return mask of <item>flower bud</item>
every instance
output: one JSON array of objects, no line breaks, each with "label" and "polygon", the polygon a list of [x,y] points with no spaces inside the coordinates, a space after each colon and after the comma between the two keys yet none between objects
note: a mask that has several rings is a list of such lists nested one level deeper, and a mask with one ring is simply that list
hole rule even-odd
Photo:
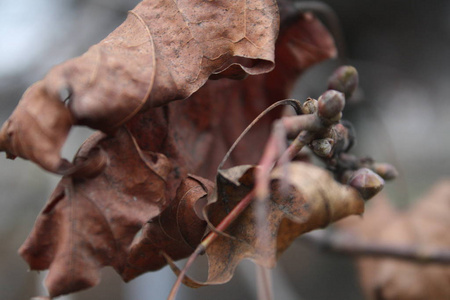
[{"label": "flower bud", "polygon": [[332,150],[334,142],[332,139],[328,138],[324,139],[321,139],[313,140],[311,145],[314,152],[316,154],[321,157],[325,157],[329,156]]},{"label": "flower bud", "polygon": [[318,102],[318,112],[319,116],[323,118],[330,119],[341,113],[345,105],[345,99],[342,93],[335,90],[328,90],[319,97]]},{"label": "flower bud", "polygon": [[302,110],[303,114],[313,114],[317,111],[318,107],[318,101],[314,99],[310,98],[309,98],[303,103]]},{"label": "flower bud", "polygon": [[364,200],[368,200],[374,196],[383,189],[384,185],[384,181],[381,177],[371,170],[366,168],[361,168],[354,172],[353,174],[349,179],[347,183],[350,186],[356,189],[360,194]]},{"label": "flower bud", "polygon": [[345,94],[346,99],[350,98],[358,86],[359,78],[357,70],[352,66],[341,66],[335,71],[329,79],[328,84],[328,89],[333,89],[341,92]]},{"label": "flower bud", "polygon": [[377,173],[379,175],[385,180],[390,180],[394,179],[399,175],[398,172],[395,167],[390,164],[386,163],[374,163],[372,167],[373,171]]}]

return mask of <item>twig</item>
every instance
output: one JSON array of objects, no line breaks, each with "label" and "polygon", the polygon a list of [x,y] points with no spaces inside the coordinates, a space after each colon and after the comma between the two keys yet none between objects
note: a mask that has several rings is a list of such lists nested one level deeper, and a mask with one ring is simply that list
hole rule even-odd
[{"label": "twig", "polygon": [[270,270],[266,267],[261,266],[256,264],[257,283],[258,289],[258,300],[273,300],[273,292],[271,274]]},{"label": "twig", "polygon": [[[232,210],[206,237],[197,247],[191,255],[183,268],[179,273],[177,279],[172,288],[168,297],[168,300],[174,300],[184,278],[187,272],[198,256],[203,254],[209,245],[218,238],[243,211],[252,203],[255,196],[255,191],[257,194],[258,189],[265,188],[261,186],[257,186],[238,203]],[[223,166],[236,146],[245,135],[262,117],[275,108],[282,105],[291,105],[296,110],[297,114],[301,114],[301,105],[299,101],[294,99],[284,99],[273,104],[262,112],[244,131],[238,138],[230,148],[219,165],[218,170],[220,170]],[[267,157],[267,169],[270,170],[270,166],[269,161],[274,162],[277,154],[275,152]],[[276,142],[274,138],[269,144]],[[274,152],[277,148],[273,148]]]},{"label": "twig", "polygon": [[381,244],[363,241],[351,234],[340,231],[336,231],[332,233],[322,232],[315,232],[304,235],[300,241],[305,241],[323,250],[329,251],[342,254],[361,257],[369,256],[369,257],[392,258],[425,264],[425,263],[446,264],[444,265],[450,264],[450,251],[442,249],[426,249],[414,245],[404,246],[395,246],[387,244]]},{"label": "twig", "polygon": [[[348,151],[352,143],[350,132],[346,126],[340,123],[345,102],[344,93],[330,89],[323,93],[318,100],[309,99],[302,105],[297,100],[291,99],[279,101],[268,108],[251,123],[238,138],[226,154],[219,166],[219,171],[238,143],[260,118],[276,107],[287,104],[293,106],[297,112],[298,116],[284,117],[275,122],[255,173],[255,183],[252,191],[242,199],[222,221],[212,230],[191,255],[183,269],[177,273],[178,277],[169,295],[168,300],[174,300],[187,271],[198,256],[204,253],[209,245],[221,235],[228,235],[224,232],[237,217],[253,202],[255,206],[257,237],[263,237],[267,224],[267,215],[265,209],[265,205],[270,196],[270,173],[274,166],[285,167],[304,147],[313,143],[313,150],[316,155],[334,160],[342,153]],[[379,191],[384,183],[381,177],[373,187],[373,180],[373,176],[380,177],[370,170],[363,169],[365,173],[351,186],[358,190],[366,200],[375,193],[364,193],[368,190]],[[271,295],[270,277],[267,269],[260,269],[259,275],[265,278],[257,289]],[[296,137],[287,148],[286,138]],[[264,239],[259,242],[264,249],[269,245]],[[353,72],[353,77],[342,79],[347,81],[358,75]],[[353,88],[357,87],[345,84],[342,86]],[[384,165],[383,170],[391,170]],[[351,95],[352,91],[343,90]]]}]

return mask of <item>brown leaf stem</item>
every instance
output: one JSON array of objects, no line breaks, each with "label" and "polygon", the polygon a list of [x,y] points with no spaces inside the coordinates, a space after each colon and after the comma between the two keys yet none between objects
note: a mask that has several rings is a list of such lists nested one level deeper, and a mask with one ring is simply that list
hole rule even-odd
[{"label": "brown leaf stem", "polygon": [[226,230],[229,226],[250,204],[254,198],[255,191],[253,190],[246,195],[220,223],[216,228],[216,230],[209,233],[203,241],[199,244],[195,250],[191,255],[183,268],[179,274],[175,283],[172,288],[168,297],[168,300],[174,300],[186,274],[186,273],[192,265],[197,257],[203,254],[208,246],[219,236],[218,232]]},{"label": "brown leaf stem", "polygon": [[262,266],[256,264],[257,283],[258,289],[258,299],[261,300],[273,300],[273,290],[272,286],[271,273],[269,268]]},{"label": "brown leaf stem", "polygon": [[[173,300],[175,299],[182,282],[185,277],[186,273],[192,265],[197,257],[202,254],[203,254],[205,250],[201,243],[190,256],[188,260],[183,268],[180,272],[177,277],[177,279],[171,290],[167,299],[168,300]],[[215,234],[214,232],[211,234]]]},{"label": "brown leaf stem", "polygon": [[[297,114],[301,114],[301,105],[299,101],[294,99],[284,99],[277,102],[271,105],[258,115],[245,129],[235,141],[231,147],[228,150],[218,167],[218,170],[222,169],[225,163],[228,159],[231,153],[236,147],[237,145],[244,137],[254,126],[258,122],[266,115],[273,110],[279,106],[285,105],[285,106],[289,105],[293,107]],[[269,140],[266,145],[272,144]]]},{"label": "brown leaf stem", "polygon": [[304,146],[308,144],[314,139],[315,133],[307,131],[303,131],[297,136],[281,156],[279,160],[280,165],[281,164],[286,163],[290,161],[302,150]]},{"label": "brown leaf stem", "polygon": [[[270,172],[276,164],[281,164],[281,166],[285,166],[300,152],[303,147],[311,142],[319,130],[324,126],[319,117],[316,115],[303,115],[291,117],[285,117],[280,120],[275,122],[261,159],[259,163],[259,167],[256,171],[256,180],[255,184],[256,204],[255,208],[257,235],[261,240],[262,248],[269,248],[270,242],[264,233],[268,231],[268,227],[266,206],[270,193],[269,184],[270,186]],[[259,299],[271,299],[271,285],[270,270],[262,266],[257,268],[257,272],[259,280],[257,282]],[[299,133],[292,144],[286,150],[285,143],[285,137]]]},{"label": "brown leaf stem", "polygon": [[[247,208],[254,198],[255,194],[255,193],[254,189],[248,194],[233,208],[233,209],[222,221],[217,227],[216,226],[217,231],[222,231],[226,230],[229,226],[240,214],[245,208]],[[206,249],[217,237],[219,234],[216,232],[212,232],[200,243],[199,247],[202,247]]]},{"label": "brown leaf stem", "polygon": [[302,117],[296,116],[290,116],[284,117],[280,120],[285,128],[288,136],[296,136],[300,131],[304,130],[313,131],[317,131],[323,127],[323,125],[319,117],[315,114],[309,114],[305,115],[300,116]]},{"label": "brown leaf stem", "polygon": [[352,235],[337,231],[331,234],[315,232],[315,233],[304,235],[300,241],[305,241],[323,250],[329,251],[342,254],[354,256],[366,256],[392,258],[409,261],[416,263],[428,264],[432,263],[437,264],[450,264],[450,251],[442,249],[425,250],[413,245],[407,246],[395,246],[387,244],[382,244],[363,241]]},{"label": "brown leaf stem", "polygon": [[[274,167],[276,163],[283,165],[292,160],[302,149],[306,145],[312,141],[317,131],[323,127],[322,123],[317,115],[299,115],[301,116],[285,117],[275,122],[270,136],[268,140],[262,156],[259,163],[260,168],[257,171],[257,178],[255,187],[257,198],[262,199],[266,198],[268,194],[269,176],[270,170]],[[297,136],[287,149],[283,149],[281,146],[284,142],[285,136],[293,135],[297,134]]]}]

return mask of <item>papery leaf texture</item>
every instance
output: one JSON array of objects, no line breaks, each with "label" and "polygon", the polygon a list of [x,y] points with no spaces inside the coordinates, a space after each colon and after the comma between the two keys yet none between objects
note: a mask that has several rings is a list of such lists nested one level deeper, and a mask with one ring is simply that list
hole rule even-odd
[{"label": "papery leaf texture", "polygon": [[[59,157],[59,151],[66,138],[71,124],[82,124],[107,132],[112,132],[138,113],[173,101],[187,98],[204,84],[212,74],[218,77],[242,78],[249,74],[263,74],[274,68],[274,47],[279,25],[279,18],[276,1],[272,0],[232,1],[215,1],[185,0],[181,1],[163,0],[144,0],[131,11],[124,23],[98,44],[93,46],[84,54],[53,68],[43,80],[28,90],[18,107],[0,133],[0,148],[12,155],[19,156],[32,160],[48,170],[59,173],[67,166]],[[33,151],[34,142],[30,139],[32,135],[50,144],[38,148],[56,147],[46,153]],[[71,93],[65,107],[61,102],[60,96],[63,89]],[[55,131],[56,125],[64,124]]]},{"label": "papery leaf texture", "polygon": [[[51,269],[45,283],[52,297],[97,285],[101,267],[110,265],[127,281],[144,272],[155,270],[165,265],[163,252],[177,259],[188,256],[205,233],[206,225],[197,208],[213,190],[211,182],[216,176],[219,162],[237,137],[254,118],[271,103],[287,97],[296,79],[306,68],[336,54],[333,40],[323,25],[311,15],[291,11],[289,22],[283,25],[276,43],[278,20],[277,10],[272,1],[257,1],[228,2],[178,1],[143,1],[117,30],[82,56],[54,68],[46,78],[30,88],[0,132],[0,148],[11,155],[29,159],[50,171],[63,174],[63,178],[37,219],[35,227],[19,251],[33,270]],[[271,122],[280,115],[275,113],[261,120],[259,127],[249,133],[230,158],[230,165],[256,162],[268,136]],[[103,131],[87,140],[71,163],[61,158],[59,151],[72,124],[84,124]],[[72,95],[67,106],[58,99],[58,90],[70,82]],[[257,74],[271,71],[274,56],[277,63],[272,72],[251,76],[243,80],[206,80],[211,77],[241,78],[246,74]],[[148,33],[151,17],[160,21],[159,35]],[[200,66],[189,48],[201,53]],[[242,25],[247,22],[245,34],[237,34]],[[264,37],[256,43],[251,42],[258,34]],[[182,40],[190,30],[193,39]],[[149,50],[151,36],[154,50]],[[225,21],[236,25],[222,26]]]},{"label": "papery leaf texture", "polygon": [[214,186],[212,182],[206,179],[190,176],[180,185],[177,191],[177,196],[163,212],[158,216],[150,220],[143,226],[141,235],[135,240],[131,246],[127,262],[127,269],[123,272],[122,277],[127,281],[132,279],[142,273],[159,269],[167,264],[167,260],[161,255],[161,251],[173,259],[179,259],[184,258],[191,254],[203,237],[206,227],[206,223],[202,216],[202,209],[206,203],[208,194],[212,193]]},{"label": "papery leaf texture", "polygon": [[[288,165],[275,169],[271,176],[271,189],[270,198],[264,204],[267,217],[267,227],[262,233],[257,229],[256,203],[252,203],[225,232],[228,236],[220,236],[206,251],[209,262],[209,271],[207,284],[220,284],[230,280],[238,263],[242,260],[247,258],[265,267],[274,267],[279,256],[292,242],[298,236],[312,230],[324,227],[331,223],[353,214],[361,215],[364,210],[364,201],[355,189],[337,183],[329,173],[321,168],[308,163],[300,162],[293,162]],[[217,195],[208,202],[208,217],[213,224],[217,225],[225,216],[253,188],[255,168],[251,166],[241,166],[231,169],[220,171],[217,180]],[[282,184],[288,185],[282,189]]]},{"label": "papery leaf texture", "polygon": [[20,249],[20,253],[33,270],[50,269],[46,281],[51,297],[88,287],[99,283],[101,266],[112,265],[120,274],[125,267],[128,248],[136,233],[149,218],[159,215],[168,202],[166,181],[171,170],[171,163],[164,155],[142,151],[128,132],[124,129],[117,131],[115,136],[108,137],[103,134],[97,134],[90,138],[81,148],[77,156],[77,161],[98,160],[97,156],[105,156],[108,161],[94,178],[77,178],[73,176],[64,177],[55,190],[41,213],[32,232]]}]

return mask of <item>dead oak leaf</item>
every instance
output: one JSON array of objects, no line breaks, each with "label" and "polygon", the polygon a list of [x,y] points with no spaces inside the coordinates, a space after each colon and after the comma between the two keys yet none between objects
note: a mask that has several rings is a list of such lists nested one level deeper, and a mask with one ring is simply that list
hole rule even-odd
[{"label": "dead oak leaf", "polygon": [[106,164],[100,169],[95,170],[99,174],[91,174],[92,178],[67,176],[62,179],[39,216],[33,230],[19,251],[32,270],[50,270],[45,282],[51,297],[65,294],[96,285],[100,279],[100,270],[103,266],[112,265],[120,274],[124,270],[129,247],[135,235],[149,218],[159,215],[162,209],[167,206],[166,181],[172,165],[164,155],[141,151],[127,131],[122,129],[117,132],[115,136],[109,137],[97,133],[84,144],[77,155],[77,159],[83,161],[96,160],[103,155],[106,159]]},{"label": "dead oak leaf", "polygon": [[[59,153],[62,146],[72,124],[80,124],[111,133],[138,113],[173,101],[187,98],[205,84],[210,76],[234,78],[242,78],[249,74],[255,75],[268,72],[274,68],[274,48],[279,26],[279,18],[276,1],[272,0],[207,1],[195,0],[184,1],[162,0],[144,0],[131,11],[124,23],[98,44],[93,46],[82,56],[69,60],[53,68],[45,78],[25,93],[18,106],[0,132],[0,149],[7,152],[10,157],[19,156],[33,161],[49,171],[60,173],[67,167],[67,162],[60,159]],[[62,90],[69,93],[69,99],[60,99]],[[51,151],[36,153],[41,150],[47,150],[52,147]],[[56,124],[64,124],[56,129]]]},{"label": "dead oak leaf", "polygon": [[[173,170],[166,175],[164,184],[159,186],[159,194],[166,194],[164,206],[176,207],[178,190],[183,188],[183,183],[188,173],[198,174],[207,178],[214,176],[218,164],[229,147],[240,133],[255,116],[268,105],[279,99],[286,98],[298,75],[309,66],[336,54],[333,41],[328,32],[317,19],[298,14],[290,25],[284,29],[276,46],[277,65],[274,71],[268,74],[253,76],[243,81],[222,80],[218,81],[209,81],[186,101],[177,101],[139,113],[125,125],[135,140],[132,145],[117,136],[103,137],[103,138],[136,148],[141,159],[152,162],[156,159],[169,162]],[[126,231],[122,237],[124,247],[131,244],[131,252],[123,252],[113,258],[116,269],[126,281],[143,272],[160,267],[161,255],[153,256],[143,251],[152,247],[148,241],[156,231],[155,239],[163,237],[163,232],[177,229],[176,224],[159,228],[149,223],[144,226],[141,237],[132,242],[137,231],[136,227]],[[100,266],[109,265],[93,255],[87,255],[80,261],[75,260],[75,265],[89,264],[92,260],[95,266],[86,270],[93,270],[94,278],[82,279],[89,274],[80,274],[67,281],[66,273],[74,274],[68,269],[63,269],[60,264],[43,263],[40,268],[60,269],[53,281],[61,284],[59,292],[64,288],[64,293],[77,290],[77,282],[87,282],[90,286],[98,281],[97,273]],[[277,115],[264,119],[265,126],[251,133],[231,159],[235,164],[258,156],[256,149],[261,148],[269,131],[270,123]],[[46,236],[47,227],[41,225],[41,220],[50,218],[43,213],[39,218],[37,225],[26,244],[38,250],[44,241],[35,236]],[[75,234],[70,230],[89,232],[89,225],[86,229],[82,222],[77,222],[80,228],[54,228],[55,231],[61,230],[70,236]],[[53,149],[52,165],[46,163],[45,168],[53,170],[58,169],[58,149]],[[84,166],[69,178],[82,178],[93,172]],[[169,252],[180,241],[172,243],[166,240],[167,249],[163,249],[158,245],[154,245],[153,254],[162,250]],[[121,168],[122,176],[118,183],[124,178],[137,176],[133,169]],[[116,164],[122,159],[124,164],[127,157],[109,156],[109,163]],[[183,247],[183,251],[173,251],[173,256],[189,255],[190,247]],[[138,223],[143,224],[149,219],[156,217],[157,213],[151,210],[146,219],[140,218]],[[75,190],[70,199],[84,198],[81,188]],[[95,184],[97,178],[91,179],[85,178],[80,186],[86,185]],[[59,139],[47,134],[40,136],[42,142],[47,138],[52,142]],[[35,146],[26,143],[19,138],[20,146],[15,150]],[[321,38],[312,40],[309,38],[312,32],[320,33]],[[197,230],[189,240],[194,242],[202,232]],[[304,44],[313,43],[309,49],[317,49],[311,52],[303,50]],[[294,76],[281,76],[283,69],[290,70]],[[49,114],[43,120],[51,122],[56,115]],[[294,55],[297,59],[293,60],[283,59],[287,54]],[[40,162],[49,158],[44,154],[38,159],[32,160]],[[104,237],[99,234],[96,238],[110,239],[106,229]],[[113,201],[116,197],[113,195],[108,201]],[[70,224],[70,218],[65,214],[66,219]],[[186,240],[186,231],[181,236]],[[223,118],[230,114],[234,118]],[[37,256],[45,256],[44,251]],[[47,286],[53,286],[51,282],[47,282]],[[168,215],[162,219],[171,219]],[[169,204],[173,199],[176,204]],[[318,55],[311,59],[313,53]],[[139,213],[147,213],[145,209]],[[55,290],[53,294],[59,293]]]},{"label": "dead oak leaf", "polygon": [[[275,51],[276,66],[272,72],[248,77],[244,80],[210,80],[200,89],[185,101],[175,101],[164,106],[155,108],[137,115],[125,124],[136,139],[142,149],[162,153],[177,162],[174,168],[183,178],[188,172],[214,181],[217,171],[217,167],[229,148],[244,130],[262,111],[275,102],[289,97],[294,84],[302,73],[311,66],[337,55],[333,39],[320,21],[311,15],[293,11],[288,24],[282,24],[281,32],[276,44]],[[257,162],[270,132],[272,122],[281,116],[280,109],[261,119],[239,144],[229,158],[230,166]]]},{"label": "dead oak leaf", "polygon": [[194,176],[189,176],[180,184],[175,198],[165,210],[159,215],[149,220],[142,228],[142,232],[130,247],[126,268],[123,272],[122,277],[126,282],[145,272],[157,270],[163,267],[168,263],[165,257],[164,259],[163,253],[176,260],[184,258],[190,255],[201,241],[206,229],[206,223],[202,216],[202,210],[207,200],[208,195],[211,193],[214,187],[213,183],[208,180]]},{"label": "dead oak leaf", "polygon": [[[315,229],[324,227],[333,222],[352,214],[362,214],[364,207],[364,202],[355,189],[338,184],[327,171],[307,163],[296,162],[289,164],[286,170],[276,169],[272,172],[271,192],[270,200],[265,203],[267,226],[262,236],[256,228],[255,204],[251,204],[232,224],[225,232],[228,236],[221,236],[208,247],[206,251],[209,263],[209,270],[207,284],[220,284],[230,280],[238,263],[245,258],[252,259],[255,263],[268,267],[274,267],[278,257],[292,242],[295,238],[304,233]],[[253,176],[254,168],[250,166],[241,166],[228,170],[220,171],[217,180],[217,196],[211,199],[207,207],[208,217],[213,224],[217,225],[241,199],[251,191],[254,181]],[[287,180],[288,189],[283,193],[280,187],[281,180]],[[289,174],[286,178],[282,175],[285,171]]]}]

